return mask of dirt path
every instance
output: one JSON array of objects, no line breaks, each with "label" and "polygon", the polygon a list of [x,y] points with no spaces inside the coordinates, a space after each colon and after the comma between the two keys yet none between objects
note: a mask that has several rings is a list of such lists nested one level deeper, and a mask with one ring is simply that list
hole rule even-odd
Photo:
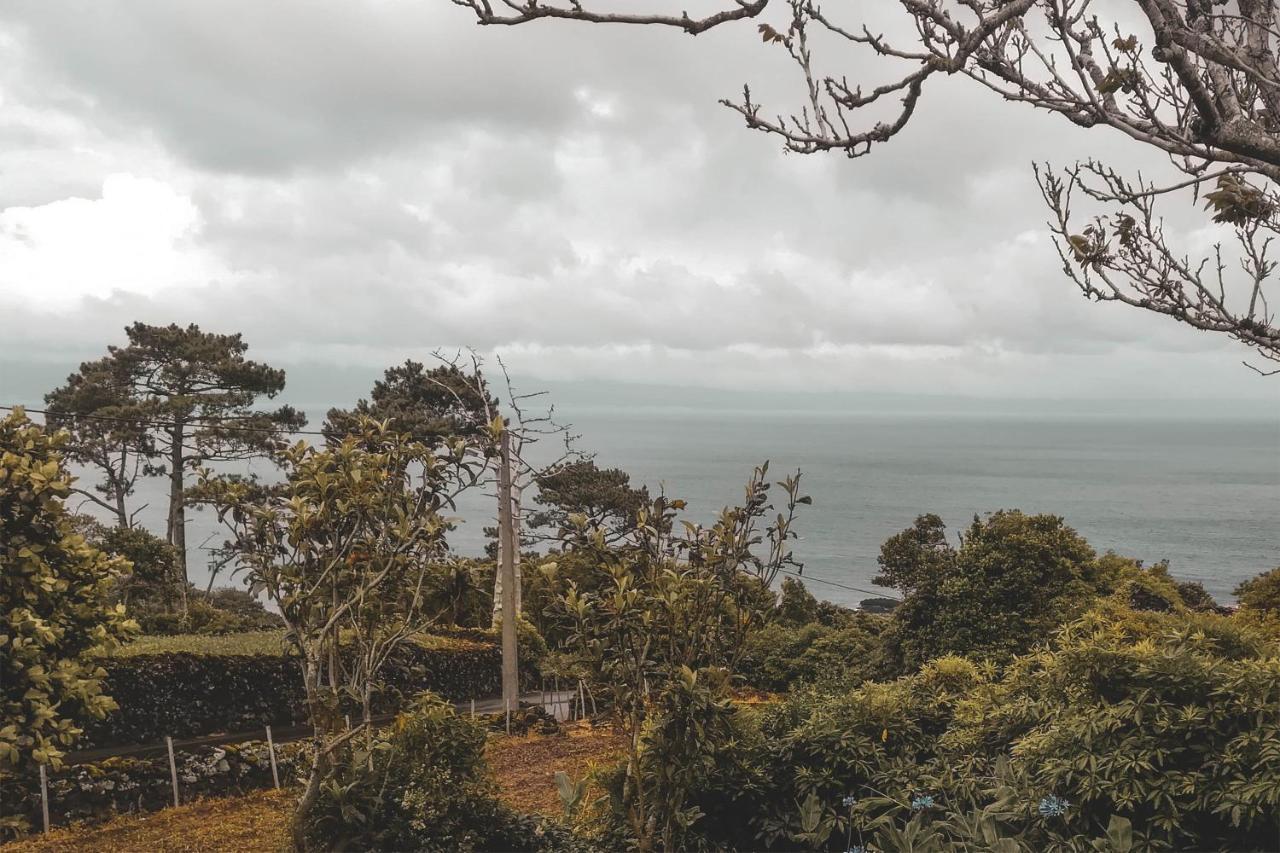
[{"label": "dirt path", "polygon": [[554,782],[554,773],[562,769],[576,782],[593,767],[620,758],[625,746],[624,739],[607,728],[593,729],[588,724],[568,724],[561,735],[536,735],[496,739],[490,743],[486,756],[492,772],[499,785],[501,798],[516,810],[558,818],[562,816],[562,807]]}]

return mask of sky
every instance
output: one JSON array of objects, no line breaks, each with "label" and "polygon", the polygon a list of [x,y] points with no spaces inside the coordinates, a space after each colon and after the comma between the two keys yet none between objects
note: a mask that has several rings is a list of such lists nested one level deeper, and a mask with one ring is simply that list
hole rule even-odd
[{"label": "sky", "polygon": [[[673,31],[548,22],[486,29],[448,0],[65,0],[7,0],[0,10],[0,398],[32,376],[62,375],[122,339],[129,321],[197,323],[211,332],[243,331],[253,356],[311,378],[366,373],[444,347],[500,354],[516,373],[546,382],[637,383],[756,391],[873,392],[1021,398],[1221,400],[1275,398],[1275,386],[1243,368],[1241,346],[1124,306],[1089,304],[1062,274],[1030,164],[1102,157],[1123,167],[1158,169],[1150,154],[1107,130],[1084,132],[959,80],[932,81],[909,129],[867,158],[793,155],[716,103],[748,83],[773,113],[796,107],[803,89],[779,48],[763,44],[750,23],[691,37]],[[831,44],[822,59],[867,86],[891,79],[896,68]],[[1170,232],[1194,249],[1221,236],[1190,207],[1170,222]],[[866,15],[893,30],[893,4],[869,0]]]}]

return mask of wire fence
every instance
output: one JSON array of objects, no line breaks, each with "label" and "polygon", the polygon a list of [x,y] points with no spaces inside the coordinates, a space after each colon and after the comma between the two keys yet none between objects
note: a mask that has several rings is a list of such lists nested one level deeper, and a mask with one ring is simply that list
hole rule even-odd
[{"label": "wire fence", "polygon": [[[280,789],[281,783],[277,746],[313,737],[313,727],[304,724],[274,728],[268,725],[258,729],[177,739],[167,736],[156,742],[74,751],[66,754],[66,765],[70,768],[119,758],[138,759],[166,757],[173,805],[178,807],[183,801],[181,780],[176,754],[251,742],[266,743],[273,788]],[[502,698],[484,698],[452,703],[456,713],[469,715],[473,720],[480,715],[503,715],[505,732],[510,735],[512,728],[512,713],[522,707],[537,707],[560,723],[582,718],[595,713],[595,700],[582,682],[562,690],[558,679],[543,679],[540,689],[520,696],[518,708],[503,707]],[[52,828],[49,772],[42,764],[38,773],[42,829],[47,834]],[[380,728],[395,719],[396,713],[387,713],[370,717],[370,725]],[[352,726],[349,716],[346,725]]]}]

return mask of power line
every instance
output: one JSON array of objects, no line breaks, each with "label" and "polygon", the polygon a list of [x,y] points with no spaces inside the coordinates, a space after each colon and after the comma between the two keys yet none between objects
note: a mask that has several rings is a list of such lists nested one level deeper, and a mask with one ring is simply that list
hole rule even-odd
[{"label": "power line", "polygon": [[[85,419],[125,423],[158,427],[171,427],[177,425],[175,421],[157,421],[99,415],[50,413],[48,410],[22,407],[25,411],[53,417],[65,417],[73,419]],[[853,592],[900,601],[900,599],[887,595],[881,590],[871,590],[815,576],[784,570],[779,570],[785,574]],[[325,437],[324,433],[319,431],[274,429],[255,427],[237,427],[219,425],[218,429],[230,431],[292,435],[311,435]],[[205,416],[193,416],[188,420],[192,422],[214,420]],[[0,410],[13,410],[18,407],[0,404]]]},{"label": "power line", "polygon": [[[137,426],[170,427],[180,425],[179,422],[89,414],[52,412],[43,409],[0,405],[0,410],[14,410],[20,407],[26,412],[40,414],[46,417],[63,418],[74,420],[82,419],[126,423]],[[219,430],[226,431],[292,435],[304,435],[325,436],[321,431],[275,429],[262,427],[248,427],[226,426],[221,420],[207,416],[194,415],[180,424],[185,424],[213,421]]]},{"label": "power line", "polygon": [[780,568],[780,573],[805,580],[812,580],[817,583],[849,590],[849,592],[858,592],[879,598],[889,598],[893,601],[901,601],[903,599],[885,595],[883,589],[864,589],[860,587],[852,587],[848,584],[843,584],[836,580],[829,580],[812,575],[801,574],[797,571],[789,571]]}]

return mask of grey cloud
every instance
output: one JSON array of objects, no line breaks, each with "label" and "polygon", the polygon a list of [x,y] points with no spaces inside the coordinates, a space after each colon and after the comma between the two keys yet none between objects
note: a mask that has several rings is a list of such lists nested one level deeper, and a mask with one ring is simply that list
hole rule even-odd
[{"label": "grey cloud", "polygon": [[[1089,305],[1074,292],[1043,232],[1045,215],[1029,170],[1031,155],[1064,163],[1096,153],[1131,163],[1137,155],[1115,135],[1085,134],[953,79],[931,88],[908,133],[864,159],[789,156],[713,102],[747,79],[770,105],[789,109],[799,91],[791,67],[746,27],[698,38],[566,25],[481,31],[459,9],[443,2],[144,3],[14,4],[2,12],[22,50],[4,78],[19,100],[39,112],[31,121],[0,123],[0,145],[43,149],[56,138],[62,153],[35,152],[25,201],[7,198],[0,206],[95,193],[104,173],[130,171],[157,176],[189,191],[203,218],[195,242],[223,263],[207,285],[142,296],[120,293],[53,314],[0,289],[0,306],[18,331],[0,347],[59,359],[94,355],[128,321],[185,322],[244,331],[251,344],[281,357],[383,364],[440,346],[472,345],[529,358],[523,370],[630,378],[695,371],[710,383],[786,382],[789,371],[806,370],[816,384],[926,382],[931,369],[961,390],[1022,384],[1074,370],[1117,389],[1136,385],[1178,352],[1198,366],[1232,363],[1222,342],[1135,311]],[[850,70],[873,83],[888,72],[854,54]]]}]

